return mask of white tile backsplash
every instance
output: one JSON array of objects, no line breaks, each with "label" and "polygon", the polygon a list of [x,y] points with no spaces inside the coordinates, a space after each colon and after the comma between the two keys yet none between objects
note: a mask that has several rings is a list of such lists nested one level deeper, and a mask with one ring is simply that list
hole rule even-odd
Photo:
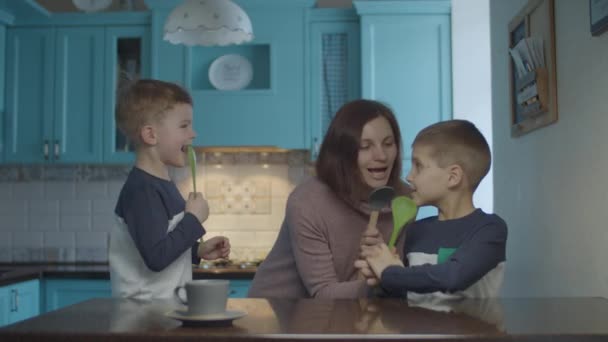
[{"label": "white tile backsplash", "polygon": [[52,231],[59,232],[59,215],[55,214],[56,215],[38,214],[30,214],[28,218],[28,231],[37,232],[43,232]]},{"label": "white tile backsplash", "polygon": [[24,215],[14,215],[3,215],[0,221],[0,231],[7,232],[22,232],[27,230],[27,224],[28,218]]},{"label": "white tile backsplash", "polygon": [[45,182],[45,198],[51,200],[55,199],[56,200],[61,200],[76,199],[76,191],[75,193],[76,183],[74,182],[56,181],[58,182]]},{"label": "white tile backsplash", "polygon": [[4,216],[5,215],[26,215],[27,202],[26,200],[18,199],[0,199],[0,215]]},{"label": "white tile backsplash", "polygon": [[[80,179],[72,181],[59,180],[0,182],[0,262],[10,262],[55,261],[60,262],[83,261],[107,261],[107,243],[110,232],[115,223],[114,209],[123,181],[114,180],[104,181],[88,181]],[[204,239],[223,234],[231,239],[232,258],[239,259],[259,258],[265,256],[275,241],[284,216],[285,202],[289,194],[296,185],[308,176],[310,167],[304,164],[296,157],[297,165],[287,165],[285,161],[294,162],[285,156],[268,157],[269,166],[265,169],[259,162],[261,158],[250,155],[243,156],[224,156],[217,158],[198,158],[197,186],[209,199],[212,214],[204,224],[207,231]],[[189,168],[172,170],[178,188],[184,197],[193,189]],[[220,159],[222,164],[218,169],[216,164]],[[232,208],[225,207],[229,199]],[[228,186],[232,190],[226,193]]]},{"label": "white tile backsplash", "polygon": [[91,200],[98,199],[106,199],[108,195],[107,188],[107,184],[104,182],[80,182],[76,184],[76,198],[81,199]]},{"label": "white tile backsplash", "polygon": [[32,200],[28,201],[28,214],[36,216],[37,215],[52,215],[59,216],[59,200],[43,199],[39,199],[37,200]]},{"label": "white tile backsplash", "polygon": [[70,215],[62,214],[60,221],[60,230],[67,232],[74,232],[91,231],[91,223],[92,219],[90,215]]},{"label": "white tile backsplash", "polygon": [[39,199],[43,199],[44,189],[44,182],[33,181],[35,182],[13,183],[13,199],[19,200],[20,199],[26,200]]},{"label": "white tile backsplash", "polygon": [[64,200],[60,201],[60,212],[62,216],[69,215],[91,215],[91,200],[77,199],[79,200]]}]

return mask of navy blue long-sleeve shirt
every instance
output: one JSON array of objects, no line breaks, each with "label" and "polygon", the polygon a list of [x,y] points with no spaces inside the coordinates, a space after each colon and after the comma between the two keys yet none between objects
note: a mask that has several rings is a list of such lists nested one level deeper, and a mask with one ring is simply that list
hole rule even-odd
[{"label": "navy blue long-sleeve shirt", "polygon": [[192,263],[198,264],[201,260],[197,255],[198,244],[197,240],[206,232],[197,219],[192,213],[184,213],[182,220],[178,223],[172,231],[168,231],[169,225],[176,216],[184,212],[186,203],[173,182],[156,177],[134,166],[131,171],[121,191],[115,210],[115,214],[124,221],[133,240],[147,267],[153,271],[161,271],[175,260],[189,248],[192,252]]},{"label": "navy blue long-sleeve shirt", "polygon": [[[406,267],[394,266],[386,267],[381,276],[381,286],[390,296],[410,296],[414,293],[421,294],[439,292],[474,297],[492,297],[496,296],[502,282],[506,257],[507,225],[501,218],[494,214],[487,214],[478,208],[472,213],[459,219],[439,221],[437,216],[417,221],[407,227],[404,254]],[[440,260],[442,256],[446,260]]]}]

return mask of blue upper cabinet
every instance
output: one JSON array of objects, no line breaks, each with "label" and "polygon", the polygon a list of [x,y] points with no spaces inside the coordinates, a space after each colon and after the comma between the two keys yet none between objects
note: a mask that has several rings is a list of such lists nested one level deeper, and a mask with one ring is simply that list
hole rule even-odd
[{"label": "blue upper cabinet", "polygon": [[5,104],[4,100],[5,90],[5,67],[6,45],[6,27],[1,19],[0,22],[0,164],[4,158],[4,130]]},{"label": "blue upper cabinet", "polygon": [[[451,41],[451,6],[449,0],[421,1],[393,1],[376,0],[372,1],[353,1],[361,20],[362,97],[383,101],[394,110],[403,136],[404,158],[403,162],[404,178],[409,171],[411,163],[411,143],[418,132],[427,125],[452,118]],[[418,218],[435,215],[437,210],[426,206],[419,211]]]},{"label": "blue upper cabinet", "polygon": [[410,146],[417,132],[428,125],[452,117],[451,54],[450,1],[392,1],[377,0],[373,1],[354,1],[355,6],[361,18],[362,97],[383,101],[393,109],[399,121],[403,139],[404,152],[407,162],[410,158]]},{"label": "blue upper cabinet", "polygon": [[114,117],[118,89],[129,81],[149,76],[149,54],[150,48],[149,27],[143,25],[139,26],[132,26],[106,27],[105,44],[105,66],[104,93],[107,94],[104,103],[103,119],[104,135],[103,160],[107,163],[129,163],[134,161],[134,147],[118,129]]},{"label": "blue upper cabinet", "polygon": [[3,161],[10,163],[131,163],[134,158],[128,143],[116,129],[114,121],[114,109],[117,85],[123,74],[130,72],[133,79],[148,75],[149,36],[149,15],[138,13],[121,13],[117,14],[58,14],[41,21],[29,22],[27,18],[17,26],[7,28],[6,45],[6,109],[3,122]]},{"label": "blue upper cabinet", "polygon": [[359,18],[354,10],[332,9],[314,9],[309,12],[309,58],[310,62],[308,75],[308,112],[306,117],[310,123],[311,130],[307,140],[307,145],[310,149],[312,159],[316,159],[321,143],[329,125],[336,111],[345,103],[360,97],[360,49]]},{"label": "blue upper cabinet", "polygon": [[69,27],[56,29],[48,28],[21,28],[9,29],[8,35],[7,82],[7,105],[5,134],[7,143],[5,157],[5,161],[30,163],[47,162],[101,162],[101,147],[102,89],[98,89],[102,81],[103,68],[100,68],[103,48],[103,29]]},{"label": "blue upper cabinet", "polygon": [[7,105],[5,133],[7,142],[5,160],[9,162],[101,162],[101,116],[102,98],[99,87],[102,81],[103,69],[99,67],[103,49],[103,29],[72,27],[54,29],[55,28],[11,28],[8,33],[7,84]]},{"label": "blue upper cabinet", "polygon": [[[172,9],[183,1],[147,0],[146,3],[153,13],[152,26],[153,40],[158,43],[152,45],[152,77],[177,82],[185,86],[191,91],[194,101],[194,123],[197,134],[195,144],[209,146],[272,145],[287,148],[308,148],[307,139],[309,129],[305,117],[307,103],[304,83],[306,66],[306,11],[314,5],[315,0],[235,0],[247,13],[251,20],[255,37],[253,41],[244,45],[220,47],[176,46],[162,40],[164,22]],[[253,69],[253,80],[242,90],[216,90],[209,78],[209,69],[215,60],[229,54],[238,54],[248,59]]]},{"label": "blue upper cabinet", "polygon": [[7,34],[6,105],[4,135],[5,139],[4,159],[8,162],[17,162],[34,163],[52,159],[54,104],[53,97],[55,66],[55,31],[47,28],[9,28]]},{"label": "blue upper cabinet", "polygon": [[103,66],[104,54],[104,27],[63,27],[56,30],[56,46],[54,110],[53,132],[51,139],[53,149],[51,155],[55,162],[73,163],[78,162],[97,163],[102,161],[102,125],[104,94],[102,89],[104,70]]}]

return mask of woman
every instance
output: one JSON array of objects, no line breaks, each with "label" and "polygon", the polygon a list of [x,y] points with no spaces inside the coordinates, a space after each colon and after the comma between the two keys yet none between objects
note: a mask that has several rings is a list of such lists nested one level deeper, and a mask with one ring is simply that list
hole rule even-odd
[{"label": "woman", "polygon": [[[358,276],[353,263],[358,259],[362,234],[366,229],[371,209],[366,201],[370,192],[377,187],[388,185],[394,187],[398,194],[406,193],[408,189],[400,179],[401,169],[401,139],[399,127],[392,111],[381,103],[369,100],[357,100],[346,104],[339,109],[332,121],[322,144],[316,166],[316,176],[300,184],[290,195],[287,201],[285,218],[276,241],[268,256],[258,269],[249,292],[249,297],[302,298],[310,297],[331,298],[354,298],[367,296],[369,289],[364,278]],[[384,241],[388,241],[392,228],[392,216],[389,210],[379,214],[377,228]]]}]

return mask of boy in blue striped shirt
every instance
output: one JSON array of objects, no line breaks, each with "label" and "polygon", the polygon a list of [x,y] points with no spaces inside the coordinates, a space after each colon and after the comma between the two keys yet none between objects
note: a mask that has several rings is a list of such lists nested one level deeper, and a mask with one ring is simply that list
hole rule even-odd
[{"label": "boy in blue striped shirt", "polygon": [[372,236],[364,237],[362,244],[362,258],[356,264],[368,278],[370,284],[379,282],[382,289],[392,296],[406,297],[413,300],[427,300],[432,298],[493,297],[498,295],[502,282],[505,264],[507,229],[506,223],[497,215],[485,213],[473,206],[473,193],[490,168],[491,160],[490,149],[484,137],[472,123],[462,120],[451,120],[434,124],[419,132],[412,145],[412,167],[407,178],[413,189],[412,198],[418,206],[432,205],[438,209],[438,215],[417,221],[407,227],[403,262],[383,242]]},{"label": "boy in blue striped shirt", "polygon": [[111,234],[109,249],[109,263],[113,296],[142,299],[159,298],[172,298],[175,288],[192,279],[192,263],[199,264],[200,258],[213,259],[228,256],[230,249],[229,240],[224,237],[213,237],[199,244],[197,240],[206,232],[202,225],[209,215],[209,206],[201,193],[190,193],[188,199],[184,200],[169,176],[169,167],[185,167],[187,160],[186,149],[196,136],[192,126],[192,99],[184,89],[175,84],[156,80],[139,80],[132,85],[120,96],[116,110],[116,120],[119,127],[136,147],[136,162],[121,190],[115,210],[116,224]]}]

